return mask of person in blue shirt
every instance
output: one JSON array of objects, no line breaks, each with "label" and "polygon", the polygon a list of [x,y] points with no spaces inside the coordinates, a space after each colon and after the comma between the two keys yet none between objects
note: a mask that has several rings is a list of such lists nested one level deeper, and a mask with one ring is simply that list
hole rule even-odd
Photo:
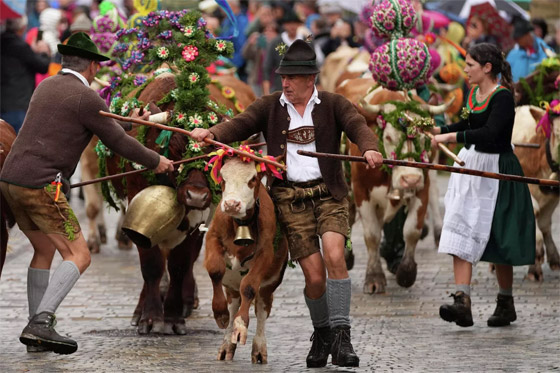
[{"label": "person in blue shirt", "polygon": [[521,78],[528,76],[547,56],[545,52],[545,48],[551,50],[549,46],[540,38],[533,34],[534,27],[527,20],[519,19],[514,24],[514,28],[513,37],[516,43],[515,47],[507,54],[507,61],[511,65],[513,81],[516,82]]},{"label": "person in blue shirt", "polygon": [[[232,59],[233,64],[237,67],[239,77],[244,81],[246,81],[247,76],[243,69],[245,61],[242,55],[242,50],[247,38],[245,31],[249,24],[248,17],[241,7],[239,0],[228,0],[228,3],[237,21],[238,35],[230,39],[232,41],[234,48],[234,53]],[[229,38],[233,36],[235,28],[229,18],[225,18],[222,24],[220,36],[222,38]]]}]

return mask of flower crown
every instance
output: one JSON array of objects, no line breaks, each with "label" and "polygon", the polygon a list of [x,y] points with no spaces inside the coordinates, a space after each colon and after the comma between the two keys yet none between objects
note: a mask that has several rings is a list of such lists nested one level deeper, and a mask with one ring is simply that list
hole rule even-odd
[{"label": "flower crown", "polygon": [[547,102],[541,102],[541,107],[545,108],[546,112],[540,120],[537,126],[537,131],[540,127],[543,130],[547,138],[550,138],[552,130],[551,116],[560,116],[560,100],[556,99],[549,103]]},{"label": "flower crown", "polygon": [[[215,183],[217,184],[221,183],[222,179],[220,173],[225,157],[232,157],[236,156],[240,158],[240,160],[247,163],[254,162],[256,163],[256,168],[257,172],[263,172],[270,171],[274,177],[283,180],[281,170],[267,163],[254,161],[252,158],[234,153],[231,148],[222,147],[215,152],[208,154],[212,157],[208,162],[205,168],[205,172],[211,167],[212,169],[210,174]],[[261,149],[257,152],[247,145],[242,145],[238,147],[239,151],[272,161],[276,161],[275,157],[268,155],[263,155]]]}]

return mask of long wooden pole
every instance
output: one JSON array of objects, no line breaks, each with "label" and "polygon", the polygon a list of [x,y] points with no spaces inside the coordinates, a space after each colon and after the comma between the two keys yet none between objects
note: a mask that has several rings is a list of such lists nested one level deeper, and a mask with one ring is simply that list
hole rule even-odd
[{"label": "long wooden pole", "polygon": [[[389,165],[410,167],[426,169],[432,169],[442,171],[465,174],[501,180],[512,181],[534,184],[560,188],[560,181],[554,180],[533,178],[515,175],[495,173],[491,172],[477,170],[443,165],[429,163],[425,163],[397,160],[383,159],[383,164]],[[325,153],[313,152],[298,150],[297,153],[301,155],[318,158],[331,158],[341,160],[356,162],[367,162],[364,157]]]},{"label": "long wooden pole", "polygon": [[[145,172],[151,170],[146,168],[134,170],[116,174],[89,180],[73,184],[70,185],[70,188],[74,188],[96,183],[111,180],[128,176]],[[209,157],[205,154],[203,155],[194,157],[177,161],[171,162],[174,166],[195,161]]]},{"label": "long wooden pole", "polygon": [[[172,127],[161,124],[140,119],[137,118],[125,117],[99,110],[100,115],[108,117],[122,121],[140,124],[149,126],[161,129],[175,132],[183,134],[192,137],[191,132],[180,128]],[[230,146],[207,138],[203,141],[212,145],[222,147],[229,150],[238,155],[249,158],[259,163],[266,163],[273,166],[286,171],[286,166],[274,161],[265,158],[261,158],[249,153],[241,151]]]}]

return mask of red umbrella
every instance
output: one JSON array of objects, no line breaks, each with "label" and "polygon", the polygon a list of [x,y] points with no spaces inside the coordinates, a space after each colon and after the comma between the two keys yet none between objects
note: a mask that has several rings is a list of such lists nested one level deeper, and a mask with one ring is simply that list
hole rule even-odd
[{"label": "red umbrella", "polygon": [[492,36],[496,37],[501,48],[504,51],[511,49],[515,44],[512,38],[512,26],[504,19],[500,15],[497,9],[488,2],[472,5],[467,22],[467,26],[470,22],[470,19],[474,16],[476,16],[484,21],[487,25],[487,33]]},{"label": "red umbrella", "polygon": [[25,14],[25,0],[0,0],[0,20],[3,20],[11,18],[18,18]]}]

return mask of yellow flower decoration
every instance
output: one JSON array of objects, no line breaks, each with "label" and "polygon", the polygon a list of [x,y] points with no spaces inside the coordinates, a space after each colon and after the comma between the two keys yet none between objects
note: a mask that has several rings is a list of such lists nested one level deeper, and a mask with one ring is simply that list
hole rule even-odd
[{"label": "yellow flower decoration", "polygon": [[223,86],[221,90],[222,95],[226,98],[230,99],[234,97],[235,96],[235,92],[231,87],[227,86]]},{"label": "yellow flower decoration", "polygon": [[241,113],[245,111],[245,107],[237,100],[236,100],[234,105],[237,110]]}]

